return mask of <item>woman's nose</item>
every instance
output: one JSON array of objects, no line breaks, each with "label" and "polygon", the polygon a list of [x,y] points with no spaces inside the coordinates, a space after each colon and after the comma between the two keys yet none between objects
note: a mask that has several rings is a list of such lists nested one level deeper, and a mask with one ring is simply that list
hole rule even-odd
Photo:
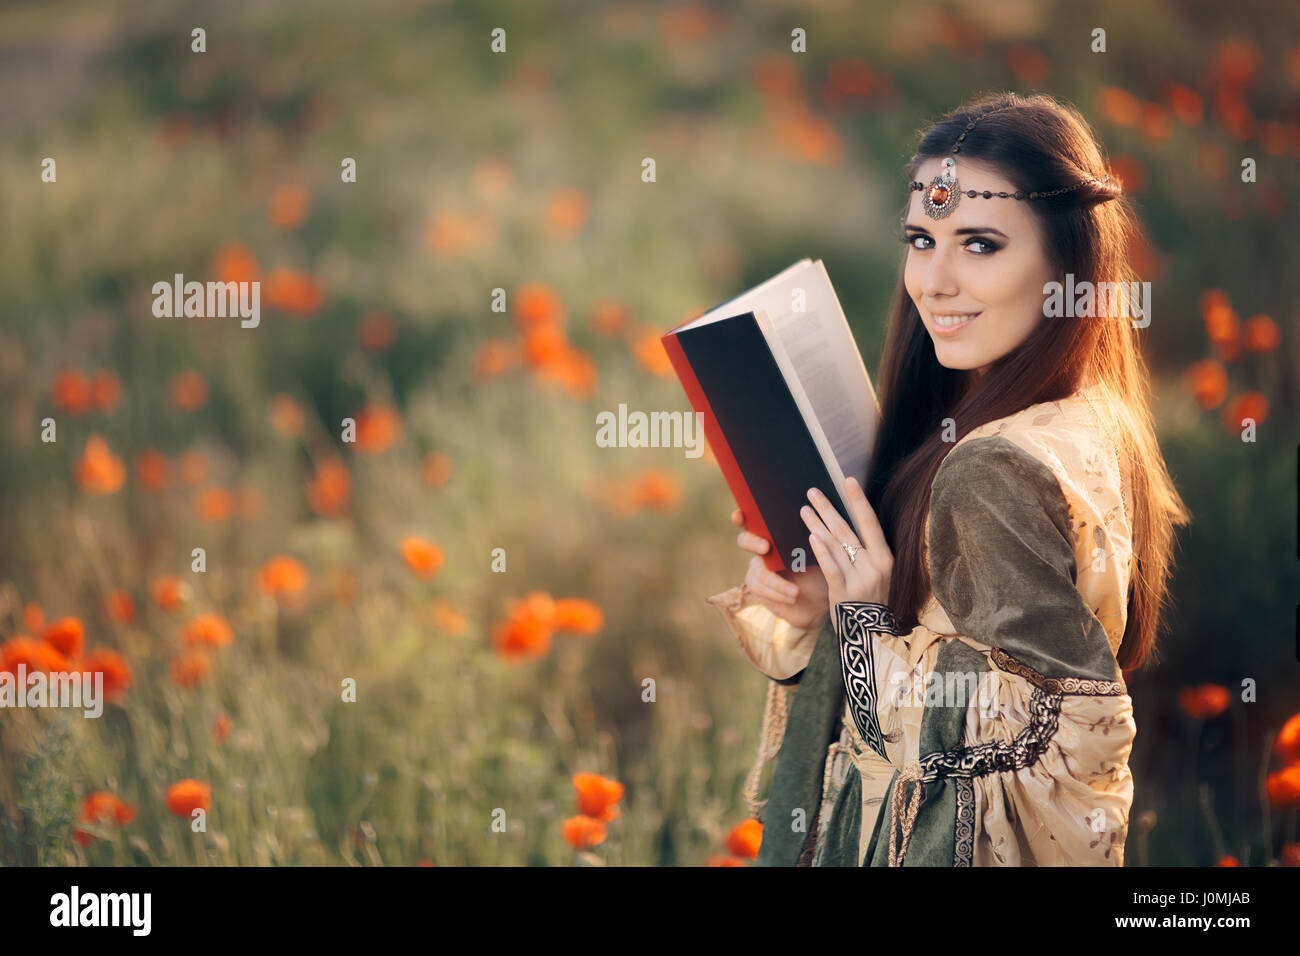
[{"label": "woman's nose", "polygon": [[950,252],[943,249],[936,249],[930,257],[922,279],[922,292],[927,296],[954,296],[959,291]]}]

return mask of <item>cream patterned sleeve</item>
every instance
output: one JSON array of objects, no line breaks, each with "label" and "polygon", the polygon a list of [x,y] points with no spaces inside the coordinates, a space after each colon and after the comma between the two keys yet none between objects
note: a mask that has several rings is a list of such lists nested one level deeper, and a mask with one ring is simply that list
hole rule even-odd
[{"label": "cream patterned sleeve", "polygon": [[800,628],[781,618],[755,598],[744,583],[707,598],[722,614],[747,660],[762,673],[782,684],[795,684],[811,657],[820,629]]}]

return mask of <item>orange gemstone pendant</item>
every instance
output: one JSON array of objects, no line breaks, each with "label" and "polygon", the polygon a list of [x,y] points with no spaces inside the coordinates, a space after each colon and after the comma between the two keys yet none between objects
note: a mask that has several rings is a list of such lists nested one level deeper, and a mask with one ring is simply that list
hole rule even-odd
[{"label": "orange gemstone pendant", "polygon": [[940,219],[949,215],[959,202],[960,190],[955,175],[955,161],[950,156],[944,160],[942,173],[931,180],[930,186],[922,193],[922,205],[925,212],[932,219]]}]

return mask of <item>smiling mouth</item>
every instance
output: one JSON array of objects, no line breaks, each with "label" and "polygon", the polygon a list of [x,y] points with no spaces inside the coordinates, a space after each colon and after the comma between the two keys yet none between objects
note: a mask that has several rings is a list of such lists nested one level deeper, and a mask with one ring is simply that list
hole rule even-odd
[{"label": "smiling mouth", "polygon": [[970,323],[982,313],[981,309],[980,311],[965,313],[932,313],[933,331],[940,336],[953,334]]}]

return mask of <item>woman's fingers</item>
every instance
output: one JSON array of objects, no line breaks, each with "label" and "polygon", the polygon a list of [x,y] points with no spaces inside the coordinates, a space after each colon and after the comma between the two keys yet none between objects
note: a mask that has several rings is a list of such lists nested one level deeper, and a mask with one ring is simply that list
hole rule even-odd
[{"label": "woman's fingers", "polygon": [[810,536],[810,544],[827,581],[829,593],[842,592],[844,588],[844,573],[838,563],[836,556],[832,554],[820,535],[815,533]]},{"label": "woman's fingers", "polygon": [[[848,557],[839,546],[836,539],[825,526],[816,512],[810,506],[803,506],[800,513],[807,526],[812,533],[813,540],[821,543],[836,571],[843,577],[845,569],[840,559]],[[827,574],[829,583],[829,572],[819,555],[819,564],[823,569],[823,573]]]},{"label": "woman's fingers", "polygon": [[745,521],[742,509],[736,508],[731,514],[731,520],[734,525],[743,528],[745,527]]},{"label": "woman's fingers", "polygon": [[760,555],[766,554],[770,546],[767,540],[749,531],[741,531],[737,537],[737,543],[740,548],[754,553]]},{"label": "woman's fingers", "polygon": [[874,559],[887,558],[892,566],[892,553],[889,548],[882,528],[875,513],[856,478],[849,477],[845,482],[846,503],[863,537],[864,543]]},{"label": "woman's fingers", "polygon": [[861,544],[854,529],[847,523],[827,497],[817,489],[813,488],[808,490],[808,498],[812,503],[834,540],[856,546]]},{"label": "woman's fingers", "polygon": [[759,597],[785,604],[793,604],[798,599],[799,587],[767,569],[761,558],[755,557],[751,560],[746,579],[746,583],[750,591]]}]

